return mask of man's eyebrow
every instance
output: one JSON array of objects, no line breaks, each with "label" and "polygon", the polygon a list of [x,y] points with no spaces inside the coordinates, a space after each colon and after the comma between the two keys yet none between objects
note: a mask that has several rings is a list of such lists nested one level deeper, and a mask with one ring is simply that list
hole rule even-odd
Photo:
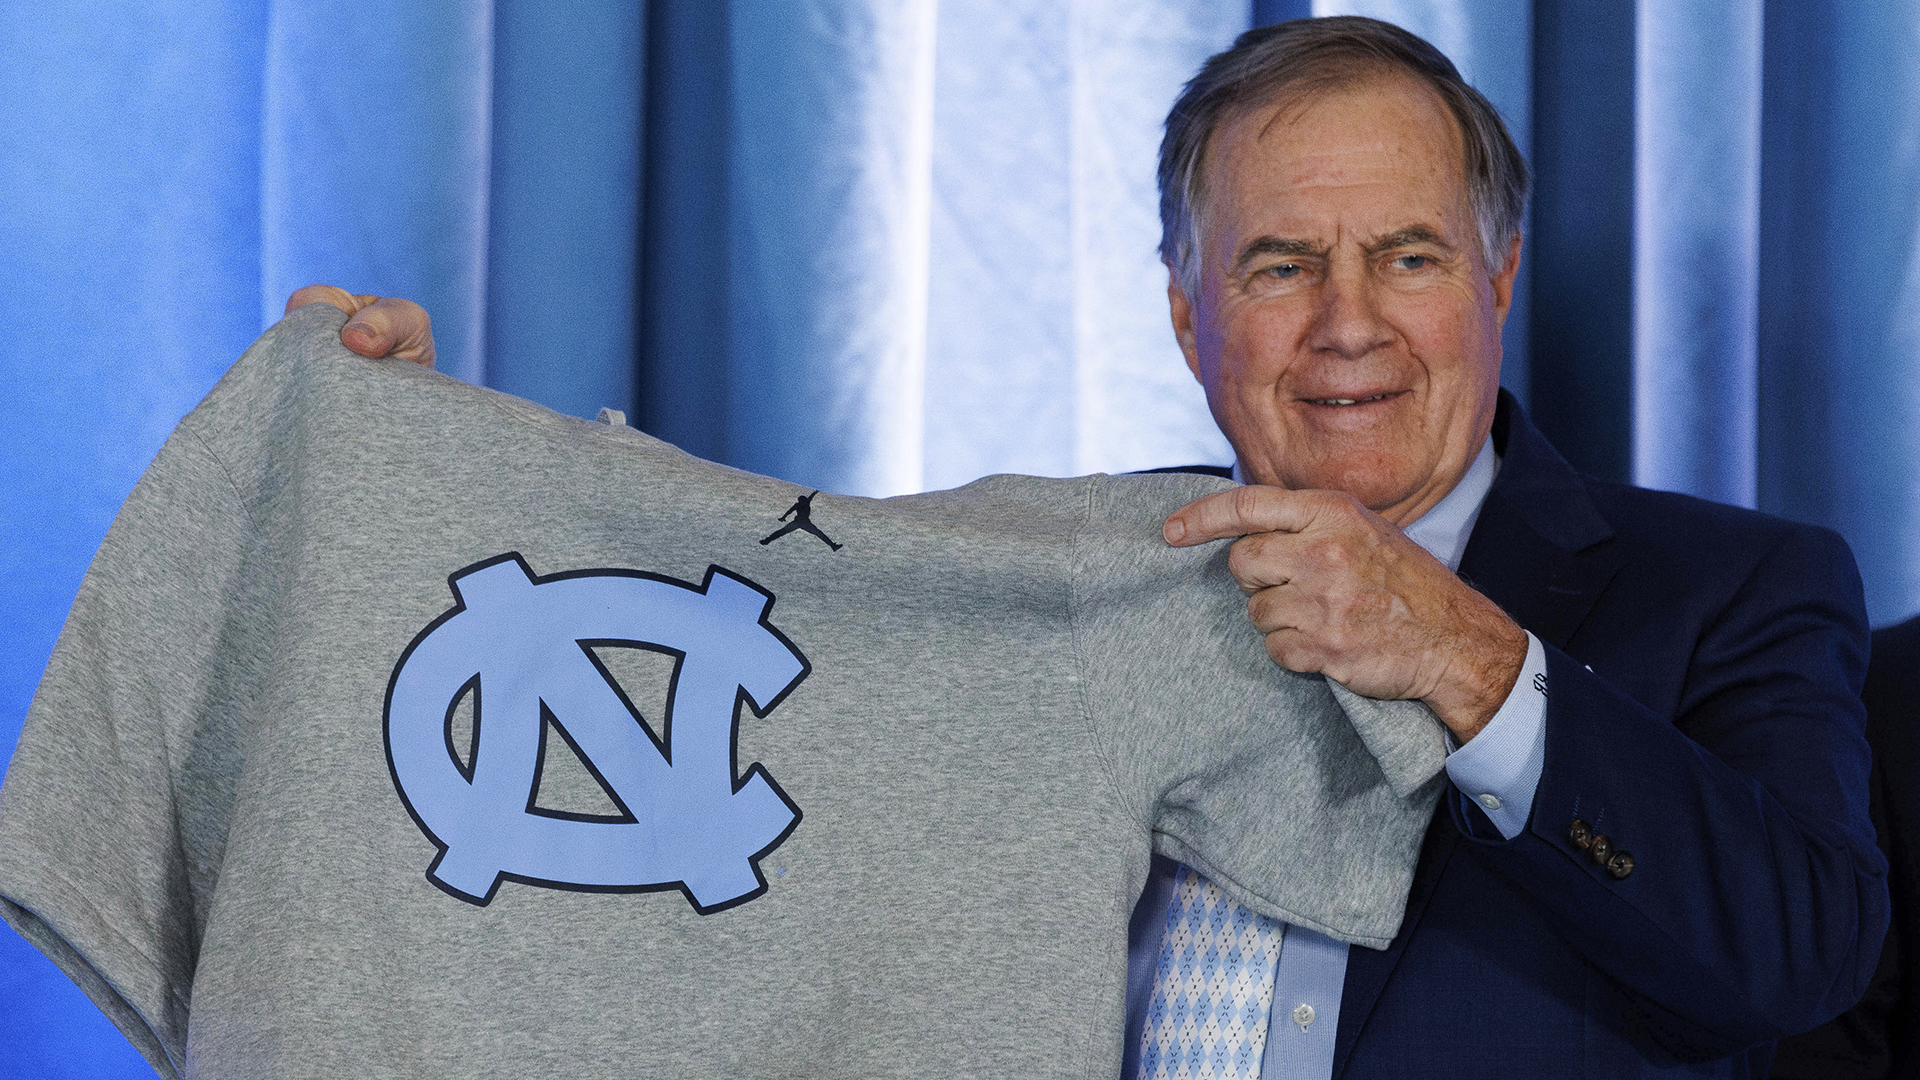
[{"label": "man's eyebrow", "polygon": [[1426,226],[1416,225],[1400,229],[1378,238],[1366,245],[1365,250],[1370,254],[1401,247],[1422,244],[1432,245],[1452,250],[1451,245],[1441,238],[1437,231]]},{"label": "man's eyebrow", "polygon": [[1309,257],[1325,255],[1326,249],[1303,239],[1264,236],[1254,240],[1243,247],[1237,260],[1237,266],[1243,266],[1256,259],[1264,256],[1283,257]]}]

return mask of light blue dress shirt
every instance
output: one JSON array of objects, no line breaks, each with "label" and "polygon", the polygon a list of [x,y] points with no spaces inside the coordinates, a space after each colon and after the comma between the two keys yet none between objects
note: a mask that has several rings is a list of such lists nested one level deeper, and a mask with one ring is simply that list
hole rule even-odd
[{"label": "light blue dress shirt", "polygon": [[[1524,829],[1543,769],[1546,704],[1544,649],[1529,631],[1527,659],[1505,703],[1472,741],[1460,747],[1449,738],[1448,774],[1454,786],[1477,803],[1503,837],[1511,839]],[[1261,1076],[1265,1080],[1328,1080],[1332,1074],[1334,1049],[1349,946],[1305,927],[1285,925],[1283,932]],[[1126,1040],[1122,1080],[1136,1080],[1142,1030],[1166,930],[1166,912],[1173,895],[1172,863],[1158,858],[1130,927]],[[1457,571],[1471,532],[1500,466],[1489,439],[1482,447],[1462,481],[1435,506],[1404,530],[1407,536],[1451,569]]]}]

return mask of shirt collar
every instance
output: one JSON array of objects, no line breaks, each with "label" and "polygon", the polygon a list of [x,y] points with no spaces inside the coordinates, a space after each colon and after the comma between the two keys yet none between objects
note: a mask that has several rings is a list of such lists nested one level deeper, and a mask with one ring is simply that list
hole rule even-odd
[{"label": "shirt collar", "polygon": [[1489,437],[1484,443],[1464,477],[1441,501],[1405,528],[1405,534],[1451,570],[1457,571],[1464,554],[1470,534],[1497,475],[1500,463]]},{"label": "shirt collar", "polygon": [[[1457,571],[1479,513],[1499,471],[1500,460],[1493,447],[1491,438],[1487,438],[1461,481],[1433,507],[1404,529],[1406,535],[1453,571]],[[1237,482],[1246,483],[1237,461],[1232,475]]]}]

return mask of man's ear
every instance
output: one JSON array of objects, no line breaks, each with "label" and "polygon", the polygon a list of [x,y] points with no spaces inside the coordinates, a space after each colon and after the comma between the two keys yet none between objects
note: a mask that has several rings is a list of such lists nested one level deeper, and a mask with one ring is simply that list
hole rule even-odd
[{"label": "man's ear", "polygon": [[1168,296],[1172,326],[1189,368],[1195,379],[1203,382],[1199,362],[1194,329],[1194,312],[1193,305],[1181,285],[1173,267],[1169,265]]},{"label": "man's ear", "polygon": [[1511,238],[1504,267],[1499,273],[1493,275],[1490,282],[1493,293],[1493,307],[1497,328],[1503,328],[1505,319],[1511,307],[1513,287],[1521,255],[1523,237],[1517,230]]}]

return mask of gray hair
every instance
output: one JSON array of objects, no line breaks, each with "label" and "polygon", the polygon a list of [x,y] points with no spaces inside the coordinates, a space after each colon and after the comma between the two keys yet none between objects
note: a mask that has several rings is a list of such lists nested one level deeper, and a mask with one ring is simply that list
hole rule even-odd
[{"label": "gray hair", "polygon": [[1167,117],[1158,170],[1162,227],[1161,254],[1190,297],[1198,297],[1200,252],[1206,206],[1204,159],[1212,134],[1224,120],[1290,93],[1306,94],[1339,88],[1385,71],[1404,71],[1435,90],[1459,125],[1463,137],[1469,201],[1486,266],[1496,271],[1504,268],[1511,239],[1520,231],[1531,181],[1527,167],[1497,110],[1481,93],[1465,82],[1449,59],[1424,39],[1392,24],[1365,17],[1343,16],[1295,20],[1250,30],[1239,37],[1232,48],[1212,56],[1185,87]]}]

